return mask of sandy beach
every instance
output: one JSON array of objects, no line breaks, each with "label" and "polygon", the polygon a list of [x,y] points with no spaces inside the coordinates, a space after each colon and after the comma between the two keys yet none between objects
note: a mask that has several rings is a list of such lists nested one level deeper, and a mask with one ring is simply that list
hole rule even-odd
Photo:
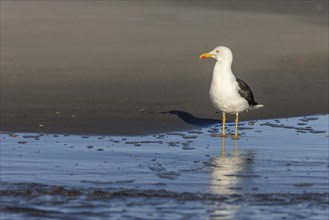
[{"label": "sandy beach", "polygon": [[[90,134],[107,134],[136,135],[185,130],[196,128],[199,121],[216,121],[219,117],[209,102],[208,94],[214,60],[200,61],[199,55],[210,50],[219,45],[229,46],[234,52],[233,72],[240,78],[245,80],[252,88],[258,101],[267,106],[260,111],[241,114],[241,120],[275,118],[308,115],[328,112],[328,3],[324,1],[309,1],[253,3],[204,1],[200,2],[148,2],[85,1],[1,1],[1,130],[6,131]],[[162,114],[169,111],[181,114]]]}]

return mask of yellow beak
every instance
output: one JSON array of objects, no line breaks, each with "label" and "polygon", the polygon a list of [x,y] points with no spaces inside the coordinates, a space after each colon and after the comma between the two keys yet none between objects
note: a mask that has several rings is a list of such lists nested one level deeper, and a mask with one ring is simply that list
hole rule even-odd
[{"label": "yellow beak", "polygon": [[213,57],[213,54],[209,53],[204,53],[200,55],[200,59],[209,58]]}]

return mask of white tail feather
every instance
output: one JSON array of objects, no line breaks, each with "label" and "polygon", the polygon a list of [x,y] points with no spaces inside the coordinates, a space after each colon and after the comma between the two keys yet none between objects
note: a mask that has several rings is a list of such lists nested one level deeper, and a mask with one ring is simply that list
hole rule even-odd
[{"label": "white tail feather", "polygon": [[260,104],[256,104],[258,105],[250,106],[249,109],[252,110],[262,108],[264,108],[264,105]]}]

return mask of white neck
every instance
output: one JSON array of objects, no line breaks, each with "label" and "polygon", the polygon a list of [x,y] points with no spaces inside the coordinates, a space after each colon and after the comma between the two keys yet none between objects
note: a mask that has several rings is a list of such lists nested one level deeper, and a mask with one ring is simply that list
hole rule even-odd
[{"label": "white neck", "polygon": [[231,81],[236,80],[236,78],[233,74],[231,68],[231,62],[223,61],[217,61],[214,68],[213,73],[212,82],[219,80],[224,81],[228,80]]}]

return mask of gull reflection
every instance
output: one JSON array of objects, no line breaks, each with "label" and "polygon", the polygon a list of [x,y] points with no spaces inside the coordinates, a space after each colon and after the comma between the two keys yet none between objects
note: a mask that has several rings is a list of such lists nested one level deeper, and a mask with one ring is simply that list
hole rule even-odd
[{"label": "gull reflection", "polygon": [[[245,177],[251,176],[252,171],[251,167],[253,159],[253,155],[252,151],[248,151],[241,153],[239,151],[238,140],[234,140],[234,147],[229,147],[225,146],[226,138],[223,136],[221,146],[221,154],[211,160],[212,167],[210,183],[210,191],[212,194],[223,195],[241,194],[243,187],[251,184]],[[230,219],[234,218],[234,214],[238,211],[240,205],[234,204],[221,204],[214,209],[211,216],[217,219],[217,217],[223,218],[224,217]]]},{"label": "gull reflection", "polygon": [[221,154],[212,160],[212,165],[213,169],[211,175],[211,181],[210,188],[212,193],[217,194],[229,194],[236,193],[236,187],[238,186],[240,178],[239,179],[238,175],[244,168],[244,161],[240,156],[239,158],[238,140],[234,141],[235,145],[233,151],[231,150],[226,152],[225,145],[226,138],[223,137],[222,140],[221,150]]}]

